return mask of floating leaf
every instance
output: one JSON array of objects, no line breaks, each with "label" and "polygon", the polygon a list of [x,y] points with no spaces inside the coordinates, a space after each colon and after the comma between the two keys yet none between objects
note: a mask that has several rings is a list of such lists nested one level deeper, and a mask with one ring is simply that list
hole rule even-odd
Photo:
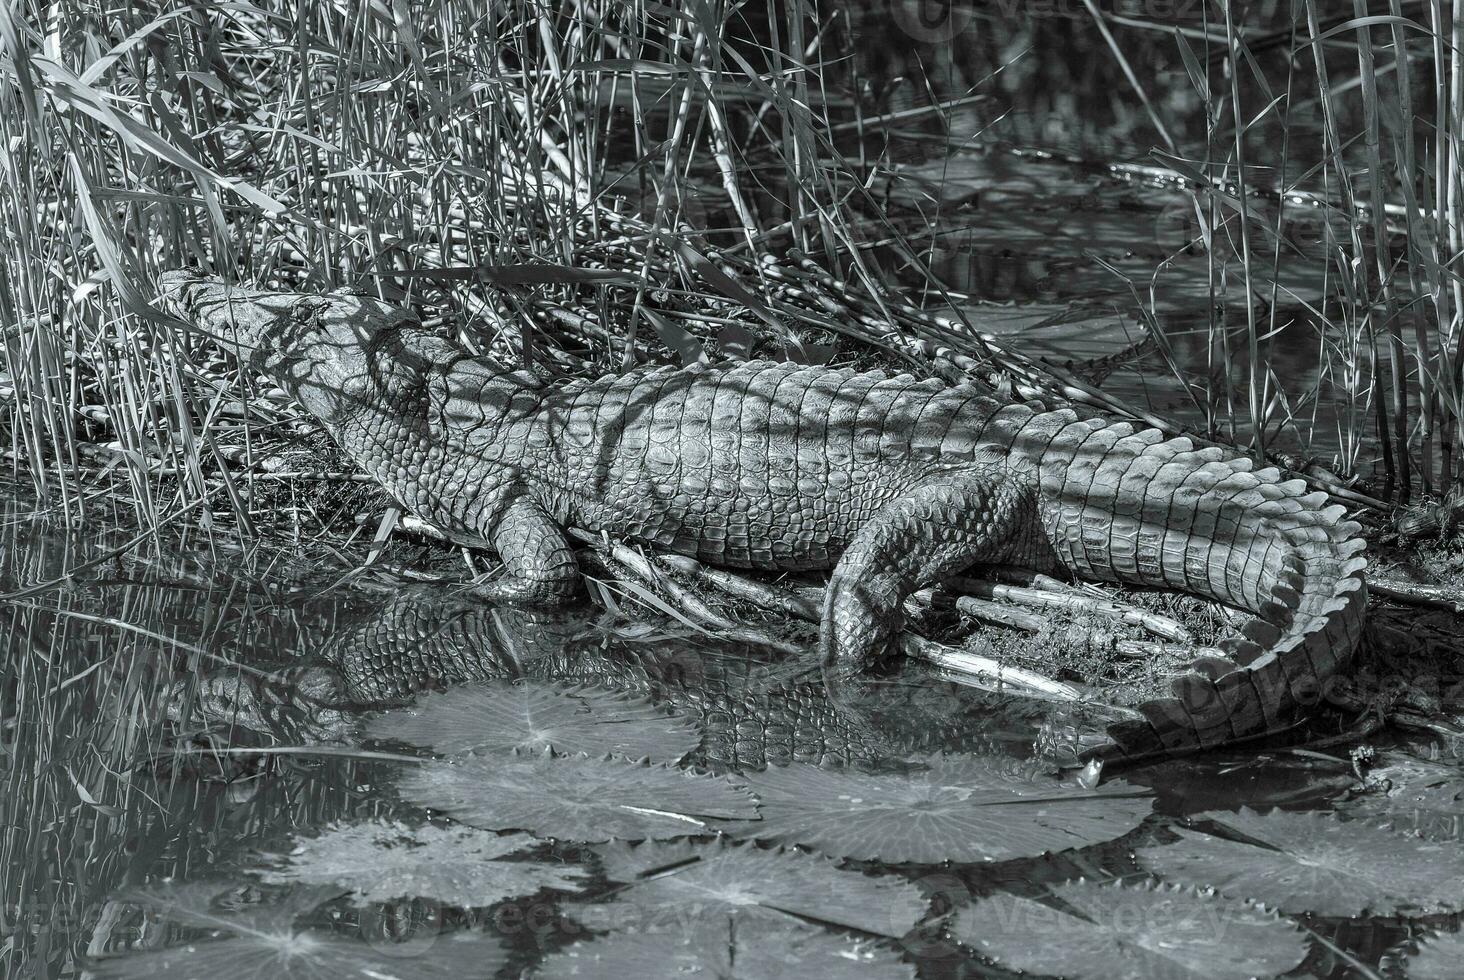
[{"label": "floating leaf", "polygon": [[483,933],[460,932],[437,937],[430,947],[412,944],[413,957],[408,960],[357,941],[351,941],[315,932],[285,932],[273,933],[244,933],[234,938],[195,942],[160,950],[128,954],[91,961],[91,975],[129,980],[158,980],[242,977],[309,977],[313,980],[362,980],[423,980],[492,975],[506,960],[506,953],[500,941]]},{"label": "floating leaf", "polygon": [[316,838],[299,838],[285,868],[261,872],[263,880],[274,883],[310,882],[335,884],[351,889],[358,905],[414,897],[435,899],[445,904],[468,907],[489,905],[508,897],[531,894],[545,887],[580,892],[584,879],[581,868],[522,860],[506,861],[496,859],[536,844],[535,838],[521,834],[501,836],[462,826],[444,828],[429,824],[414,829],[400,823],[377,821],[331,827]]},{"label": "floating leaf", "polygon": [[292,920],[340,890],[304,889],[277,906],[255,906],[239,912],[211,911],[210,904],[224,886],[185,885],[162,893],[141,893],[127,896],[190,928],[211,930],[218,936],[166,948],[89,960],[92,975],[133,980],[194,980],[201,977],[309,977],[320,980],[455,978],[467,975],[492,975],[507,959],[507,950],[497,938],[481,932],[419,935],[397,946],[372,945],[321,932],[294,929]]},{"label": "floating leaf", "polygon": [[723,777],[699,775],[683,770],[616,759],[595,759],[583,756],[555,757],[547,752],[536,756],[473,756],[454,761],[435,761],[423,764],[401,778],[402,795],[422,805],[445,811],[463,822],[487,829],[521,829],[539,835],[593,843],[616,839],[663,839],[709,832],[708,819],[731,820],[755,819],[758,808],[744,788]]},{"label": "floating leaf", "polygon": [[809,845],[831,854],[865,859],[926,863],[996,860],[1030,856],[1110,840],[1130,831],[1151,811],[1151,800],[1113,783],[1094,792],[1048,779],[1039,782],[1001,766],[996,760],[973,756],[935,756],[928,759],[930,769],[903,774],[868,774],[799,764],[745,776],[762,802],[762,821],[738,831],[748,837]]},{"label": "floating leaf", "polygon": [[1403,908],[1425,911],[1455,910],[1464,905],[1464,855],[1456,844],[1433,843],[1352,821],[1344,822],[1328,815],[1272,811],[1266,815],[1245,808],[1237,813],[1213,812],[1200,815],[1265,846],[1259,847],[1181,828],[1179,844],[1141,848],[1137,857],[1144,867],[1162,877],[1215,888],[1232,896],[1251,897],[1291,913],[1313,912],[1324,915],[1355,916],[1368,910],[1385,915]]},{"label": "floating leaf", "polygon": [[675,866],[693,862],[712,855],[711,845],[689,840],[678,840],[673,843],[659,844],[627,844],[615,843],[598,846],[594,850],[599,856],[604,873],[609,881],[631,883],[653,877]]},{"label": "floating leaf", "polygon": [[714,925],[701,924],[691,929],[615,935],[607,938],[578,943],[547,957],[536,976],[618,980],[628,977],[712,977],[757,980],[804,976],[830,980],[915,980],[914,966],[900,962],[897,954],[870,943],[859,943],[808,926],[742,923],[730,918]]},{"label": "floating leaf", "polygon": [[1406,969],[1409,980],[1457,980],[1460,974],[1460,965],[1464,960],[1464,933],[1452,933],[1437,936],[1420,942],[1417,954],[1408,959]]},{"label": "floating leaf", "polygon": [[1133,887],[1077,881],[1054,887],[1052,894],[1078,915],[1022,897],[1003,893],[984,899],[956,914],[950,929],[955,938],[1009,969],[1093,980],[1243,980],[1256,976],[1269,977],[1293,969],[1306,955],[1307,945],[1301,930],[1272,911],[1247,903],[1170,887]]},{"label": "floating leaf", "polygon": [[872,934],[902,937],[924,913],[928,904],[916,887],[900,879],[876,877],[838,869],[832,860],[791,851],[763,850],[751,845],[677,843],[673,844],[608,845],[601,849],[607,878],[630,885],[617,891],[616,903],[575,907],[576,918],[592,929],[615,929],[632,922],[653,927],[726,917],[750,929],[754,923],[787,923],[791,915],[854,928]]},{"label": "floating leaf", "polygon": [[416,707],[387,713],[370,726],[372,737],[397,739],[448,753],[513,750],[538,752],[551,748],[558,754],[622,755],[636,759],[677,760],[698,745],[701,737],[693,722],[669,716],[650,702],[588,687],[576,688],[529,682],[504,682],[468,685],[421,699]]}]

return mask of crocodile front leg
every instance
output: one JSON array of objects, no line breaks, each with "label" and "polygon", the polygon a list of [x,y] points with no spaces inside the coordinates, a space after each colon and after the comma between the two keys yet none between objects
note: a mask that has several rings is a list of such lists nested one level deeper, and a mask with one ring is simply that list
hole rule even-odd
[{"label": "crocodile front leg", "polygon": [[941,472],[884,506],[858,530],[831,575],[822,614],[821,661],[839,676],[847,678],[864,670],[900,632],[903,601],[915,591],[978,562],[999,562],[1019,555],[1028,564],[1037,558],[1030,546],[1036,539],[1036,487],[1000,468]]},{"label": "crocodile front leg", "polygon": [[575,558],[562,531],[547,509],[528,492],[524,490],[501,509],[484,535],[499,555],[505,566],[504,574],[496,580],[475,584],[473,593],[491,601],[545,605],[559,604],[572,598],[579,592],[580,578]]}]

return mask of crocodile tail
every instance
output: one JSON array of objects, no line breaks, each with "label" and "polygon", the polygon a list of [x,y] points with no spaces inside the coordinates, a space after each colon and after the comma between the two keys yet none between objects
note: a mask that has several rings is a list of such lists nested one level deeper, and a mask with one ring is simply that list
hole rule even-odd
[{"label": "crocodile tail", "polygon": [[[1345,507],[1327,505],[1326,493],[1307,494],[1303,480],[1260,484],[1266,498],[1257,517],[1268,525],[1266,531],[1233,546],[1239,562],[1262,566],[1260,607],[1238,636],[1221,642],[1229,657],[1199,658],[1170,682],[1171,695],[1139,705],[1145,720],[1115,724],[1108,732],[1118,750],[1126,756],[1184,752],[1288,729],[1319,703],[1360,644],[1366,604],[1364,543],[1358,524],[1344,519]],[[1260,470],[1255,477],[1280,476],[1273,470]]]},{"label": "crocodile tail", "polygon": [[1366,600],[1362,530],[1321,492],[1309,493],[1303,480],[1284,480],[1277,468],[1255,469],[1250,459],[1217,447],[1196,448],[1188,438],[1166,439],[1157,430],[1136,430],[1129,424],[1082,419],[1066,411],[1031,415],[1012,447],[1014,456],[1026,455],[1039,465],[1045,534],[1059,561],[1083,577],[1186,591],[1255,613],[1239,636],[1222,644],[1228,656],[1199,658],[1171,681],[1171,696],[1140,704],[1141,719],[1113,725],[1105,754],[1131,757],[1192,751],[1290,728],[1318,703],[1360,643]]}]

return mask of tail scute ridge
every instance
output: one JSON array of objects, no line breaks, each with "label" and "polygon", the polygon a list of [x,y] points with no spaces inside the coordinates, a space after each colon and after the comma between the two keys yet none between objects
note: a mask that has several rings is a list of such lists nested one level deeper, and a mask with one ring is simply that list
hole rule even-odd
[{"label": "tail scute ridge", "polygon": [[[1128,724],[1109,729],[1122,756],[1153,751],[1156,742],[1168,753],[1202,749],[1220,742],[1281,731],[1295,724],[1315,704],[1328,680],[1345,666],[1361,637],[1365,598],[1366,545],[1358,522],[1346,520],[1347,510],[1323,491],[1310,491],[1303,480],[1283,480],[1275,467],[1253,470],[1249,459],[1220,462],[1207,458],[1187,476],[1179,476],[1177,500],[1188,496],[1197,472],[1206,486],[1203,504],[1217,511],[1205,517],[1182,514],[1175,526],[1208,536],[1234,532],[1228,558],[1213,545],[1206,580],[1193,583],[1199,591],[1236,597],[1258,614],[1237,636],[1220,642],[1228,657],[1200,657],[1170,683],[1170,695],[1139,705],[1148,726]],[[1199,456],[1177,458],[1188,449],[1182,440],[1169,440],[1160,447],[1174,452],[1159,458],[1157,466],[1133,468],[1166,475],[1181,463],[1199,463]]]}]

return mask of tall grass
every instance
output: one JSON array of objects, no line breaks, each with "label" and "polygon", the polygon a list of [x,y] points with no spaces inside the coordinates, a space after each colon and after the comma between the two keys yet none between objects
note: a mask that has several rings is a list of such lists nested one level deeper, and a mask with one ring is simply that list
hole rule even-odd
[{"label": "tall grass", "polygon": [[[308,289],[363,288],[396,302],[430,287],[393,273],[430,266],[583,265],[583,248],[598,239],[642,271],[642,291],[657,286],[647,270],[670,253],[664,235],[730,213],[736,239],[762,249],[774,238],[819,250],[840,244],[839,202],[853,183],[827,164],[815,127],[825,125],[822,93],[808,68],[834,24],[772,5],[760,23],[734,5],[453,0],[421,9],[402,3],[277,3],[233,6],[6,3],[0,9],[5,60],[0,95],[0,156],[5,166],[3,225],[9,244],[0,260],[0,316],[4,329],[8,449],[42,491],[59,491],[76,518],[87,512],[75,478],[89,463],[84,442],[111,443],[114,467],[145,520],[156,523],[179,500],[218,491],[217,422],[238,415],[238,393],[201,368],[198,341],[161,323],[146,309],[154,272],[186,263]],[[506,359],[535,358],[536,342],[512,296],[488,303],[483,285],[469,277],[434,297],[452,310],[454,328]],[[582,353],[603,367],[634,360],[640,316],[632,314],[627,335]],[[606,244],[603,216],[620,197],[636,202],[638,232]],[[548,278],[536,295],[595,307],[593,284]],[[760,193],[756,216],[743,194],[780,169],[779,193]]]},{"label": "tall grass", "polygon": [[[684,299],[686,318],[712,333],[757,311],[763,331],[798,350],[841,319],[876,336],[914,329],[890,304],[912,285],[959,328],[968,313],[926,269],[930,251],[907,240],[870,189],[891,169],[889,122],[931,107],[872,114],[848,31],[867,12],[861,4],[746,4],[701,0],[673,6],[637,0],[445,0],[419,7],[395,0],[273,1],[257,5],[119,5],[8,0],[0,6],[0,230],[0,326],[5,338],[0,404],[14,465],[83,520],[98,476],[154,524],[191,501],[243,512],[246,497],[221,457],[261,422],[244,404],[259,392],[147,308],[156,271],[186,264],[302,289],[363,288],[395,303],[425,296],[459,335],[490,356],[582,373],[632,364],[669,336],[663,310]],[[1216,295],[1246,298],[1242,325],[1211,311],[1211,346],[1226,363],[1245,353],[1250,372],[1238,391],[1227,369],[1200,381],[1215,436],[1231,432],[1265,454],[1279,426],[1305,426],[1307,410],[1337,427],[1344,472],[1382,445],[1386,494],[1401,500],[1458,483],[1461,348],[1464,96],[1459,77],[1461,0],[1390,0],[1389,13],[1342,19],[1313,0],[1292,0],[1264,25],[1215,3],[1184,27],[1087,8],[1098,48],[1112,51],[1144,108],[1130,125],[1165,146],[1171,173],[1190,184],[1215,261]],[[1301,195],[1317,203],[1327,299],[1309,309],[1329,386],[1299,393],[1266,360],[1278,306],[1295,301],[1273,287]],[[789,287],[764,260],[788,258],[807,275],[856,286],[872,305],[798,316],[770,315],[772,293]],[[1171,32],[1205,116],[1179,119],[1126,47]],[[529,263],[560,268],[511,290],[491,288],[501,267]],[[635,279],[630,291],[574,273],[607,264]],[[450,281],[406,275],[430,266],[478,269]],[[1007,26],[1015,43],[1049,29],[1035,20]],[[1320,115],[1319,143],[1294,123],[1305,111]],[[895,256],[898,276],[880,265],[872,238]],[[544,311],[575,340],[545,334]],[[951,106],[970,106],[970,90],[949,93]],[[737,283],[718,272],[737,262]]]},{"label": "tall grass", "polygon": [[[1174,33],[1209,122],[1204,152],[1173,163],[1191,178],[1218,273],[1244,279],[1248,379],[1244,420],[1260,453],[1282,424],[1305,427],[1333,420],[1343,471],[1352,471],[1375,444],[1382,459],[1381,496],[1402,503],[1458,485],[1455,456],[1460,444],[1461,263],[1459,150],[1464,112],[1457,72],[1464,4],[1389,2],[1387,13],[1356,0],[1348,17],[1311,0],[1296,0],[1286,17],[1264,30],[1237,22],[1229,5],[1217,8],[1219,37],[1197,50],[1181,32]],[[1295,248],[1298,218],[1308,219],[1326,258],[1321,303],[1303,303],[1317,339],[1323,384],[1302,391],[1270,366],[1265,343],[1277,330],[1278,305],[1299,300],[1277,288],[1283,258]],[[1209,386],[1205,393],[1213,415],[1223,417],[1236,400],[1229,371],[1224,371],[1221,391]],[[1210,345],[1229,361],[1232,325],[1211,314]],[[1260,272],[1270,283],[1269,296],[1252,282]],[[1261,49],[1285,51],[1279,63]]]}]

